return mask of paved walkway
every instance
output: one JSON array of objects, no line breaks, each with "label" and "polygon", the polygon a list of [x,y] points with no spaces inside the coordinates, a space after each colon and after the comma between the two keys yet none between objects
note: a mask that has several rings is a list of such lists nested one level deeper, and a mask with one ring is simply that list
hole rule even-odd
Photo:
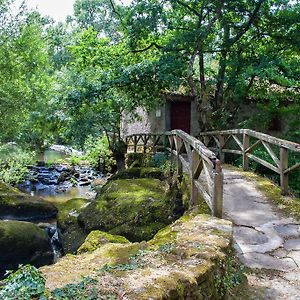
[{"label": "paved walkway", "polygon": [[[233,221],[234,225],[234,243],[239,257],[243,264],[253,270],[248,276],[249,286],[253,288],[253,293],[249,299],[277,299],[300,300],[300,224],[292,218],[286,218],[280,212],[256,187],[256,183],[248,179],[240,172],[224,169],[224,217]],[[263,270],[257,273],[257,269]]]}]

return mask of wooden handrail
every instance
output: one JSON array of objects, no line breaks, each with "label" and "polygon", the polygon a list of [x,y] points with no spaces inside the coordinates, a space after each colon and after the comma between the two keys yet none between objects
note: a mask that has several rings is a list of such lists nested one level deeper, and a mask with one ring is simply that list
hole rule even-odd
[{"label": "wooden handrail", "polygon": [[[280,176],[280,183],[281,191],[284,195],[288,193],[288,174],[292,171],[300,167],[300,163],[298,162],[291,166],[289,166],[289,159],[288,161],[289,150],[300,154],[300,144],[274,137],[263,133],[248,129],[236,129],[230,130],[215,131],[200,133],[199,137],[207,147],[212,140],[217,146],[221,161],[225,162],[225,153],[230,153],[242,155],[243,159],[243,170],[249,170],[249,158],[269,169],[279,174]],[[262,145],[272,161],[271,163],[260,158],[254,155],[253,152],[257,147],[258,145]],[[240,150],[230,149],[229,141],[234,141],[233,145],[237,145]],[[279,157],[274,151],[271,146],[279,147]],[[250,138],[255,139],[251,145]],[[241,140],[238,135],[243,135]]]},{"label": "wooden handrail", "polygon": [[156,134],[134,134],[126,137],[126,142],[127,146],[132,148],[134,152],[138,152],[139,148],[145,153],[148,152],[156,152],[159,147],[162,148],[172,154],[175,158],[178,176],[181,176],[183,171],[188,173],[192,183],[191,190],[191,205],[197,204],[198,195],[200,194],[209,206],[214,216],[222,217],[223,205],[223,174],[220,161],[217,157],[215,153],[210,150],[199,140],[180,130],[172,130],[174,131]]}]

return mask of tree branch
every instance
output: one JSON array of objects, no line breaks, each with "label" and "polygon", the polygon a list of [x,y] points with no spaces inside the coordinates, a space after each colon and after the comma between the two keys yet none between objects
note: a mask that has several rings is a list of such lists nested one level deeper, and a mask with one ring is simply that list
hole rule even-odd
[{"label": "tree branch", "polygon": [[142,49],[138,49],[130,51],[133,53],[144,52],[148,50],[153,47],[156,47],[158,49],[162,49],[163,47],[154,42],[151,43],[151,44],[146,47]]},{"label": "tree branch", "polygon": [[195,9],[191,7],[187,4],[182,1],[178,0],[176,0],[177,3],[182,6],[186,8],[190,11],[194,13],[194,14],[200,18],[202,18],[201,13],[199,12]]},{"label": "tree branch", "polygon": [[243,27],[241,31],[234,37],[230,39],[229,40],[229,45],[232,45],[238,41],[249,29],[253,23],[262,5],[265,0],[259,0],[259,1],[256,6],[253,12],[249,18],[249,19]]}]

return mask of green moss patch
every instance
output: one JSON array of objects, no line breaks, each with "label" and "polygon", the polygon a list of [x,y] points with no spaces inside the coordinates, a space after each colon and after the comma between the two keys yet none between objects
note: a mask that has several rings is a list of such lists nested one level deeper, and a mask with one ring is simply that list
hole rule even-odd
[{"label": "green moss patch", "polygon": [[80,213],[89,202],[89,200],[82,198],[74,198],[62,203],[57,204],[58,209],[59,211],[57,217],[57,222],[58,226],[62,232],[63,249],[65,253],[76,253],[77,249],[81,246],[85,239],[87,235],[83,228],[78,224],[78,217]]},{"label": "green moss patch", "polygon": [[33,197],[24,193],[23,193],[16,189],[11,187],[8,185],[0,182],[0,218],[4,219],[31,220],[38,220],[47,219],[55,217],[57,213],[57,209],[53,204],[42,199],[37,197]]},{"label": "green moss patch", "polygon": [[88,252],[92,252],[101,246],[108,243],[118,243],[125,244],[130,242],[125,238],[126,237],[115,235],[114,235],[101,231],[97,230],[89,233],[84,242],[80,247],[77,252],[78,254]]},{"label": "green moss patch", "polygon": [[86,231],[99,230],[118,235],[124,236],[132,241],[136,241],[147,240],[153,237],[158,230],[169,224],[177,218],[177,204],[172,193],[168,188],[166,183],[157,179],[122,179],[110,181],[102,190],[102,194],[94,201],[85,208],[79,216],[79,220],[83,225]]},{"label": "green moss patch", "polygon": [[45,231],[41,229],[33,223],[17,221],[0,221],[0,273],[6,270],[16,269],[19,264],[25,264],[29,263],[37,266],[52,263],[53,259],[53,253],[49,238]]},{"label": "green moss patch", "polygon": [[120,172],[118,172],[114,175],[113,175],[111,179],[115,180],[116,179],[125,179],[144,178],[152,178],[163,179],[163,173],[159,168],[151,167],[145,167],[141,168],[137,167],[133,167],[124,170]]}]

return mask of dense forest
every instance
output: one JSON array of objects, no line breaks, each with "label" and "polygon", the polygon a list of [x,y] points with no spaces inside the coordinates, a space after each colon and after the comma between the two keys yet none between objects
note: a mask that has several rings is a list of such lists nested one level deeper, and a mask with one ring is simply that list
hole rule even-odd
[{"label": "dense forest", "polygon": [[[173,92],[195,96],[200,116],[198,120],[201,130],[239,128],[249,128],[265,131],[279,127],[277,135],[300,142],[299,118],[300,108],[299,102],[300,74],[299,58],[300,40],[300,1],[279,0],[223,1],[168,0],[162,1],[152,0],[132,1],[130,5],[122,5],[112,0],[75,0],[74,15],[66,18],[65,22],[59,23],[26,7],[26,1],[17,9],[13,8],[14,0],[0,0],[0,112],[2,117],[0,121],[0,143],[14,142],[25,147],[41,149],[52,143],[72,145],[81,149],[93,145],[95,137],[107,136],[110,151],[120,151],[120,121],[125,112],[134,119],[136,115],[135,107],[154,108],[161,99],[161,95],[167,92]],[[244,117],[242,112],[250,107],[253,111],[252,115]]]}]

